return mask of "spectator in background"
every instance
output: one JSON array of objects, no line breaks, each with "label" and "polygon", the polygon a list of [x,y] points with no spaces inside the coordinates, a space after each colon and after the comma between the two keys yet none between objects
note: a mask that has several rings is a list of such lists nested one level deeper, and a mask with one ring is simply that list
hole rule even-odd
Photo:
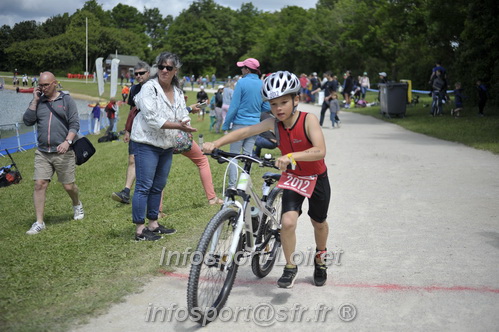
[{"label": "spectator in background", "polygon": [[431,114],[434,116],[438,115],[442,115],[443,105],[443,101],[445,97],[446,93],[447,85],[446,81],[443,77],[442,71],[437,70],[435,75],[432,81],[432,97],[433,101],[432,103]]},{"label": "spectator in background", "polygon": [[320,126],[322,126],[324,122],[326,112],[329,107],[331,96],[330,98],[331,93],[336,91],[337,87],[337,81],[334,81],[333,78],[331,71],[328,71],[324,74],[328,80],[324,83],[322,84],[320,88],[312,92],[312,93],[316,93],[320,91],[322,89],[324,92],[324,99],[321,107],[320,120]]},{"label": "spectator in background", "polygon": [[128,101],[128,105],[130,106],[130,110],[125,127],[125,133],[123,139],[124,143],[128,144],[128,162],[124,189],[119,192],[115,192],[111,195],[113,200],[126,204],[130,204],[130,192],[135,180],[135,160],[133,150],[133,142],[130,141],[130,136],[132,128],[133,120],[137,113],[135,112],[136,108],[134,98],[140,91],[144,83],[149,79],[150,73],[150,66],[146,62],[140,61],[134,66],[134,76],[136,76],[139,84],[133,85],[130,90],[130,95]]},{"label": "spectator in background", "polygon": [[307,95],[308,91],[307,89],[309,82],[309,80],[306,74],[304,73],[303,72],[300,76],[300,80],[299,78],[301,88],[300,91],[300,101],[302,102],[306,102],[307,100]]},{"label": "spectator in background", "polygon": [[215,107],[214,112],[216,117],[216,121],[215,128],[216,133],[220,133],[220,129],[223,123],[223,116],[222,112],[223,100],[224,87],[223,85],[219,85],[217,91],[214,96],[215,98]]},{"label": "spectator in background", "polygon": [[388,83],[387,76],[386,72],[380,72],[379,74],[378,91],[378,100],[380,103],[380,92],[381,88],[380,88],[379,84],[384,84]]},{"label": "spectator in background", "polygon": [[124,85],[121,92],[122,93],[123,103],[125,103],[127,99],[130,89],[127,85]]},{"label": "spectator in background", "polygon": [[478,80],[476,83],[477,90],[478,96],[478,100],[479,116],[484,116],[484,110],[488,97],[488,92],[486,86],[480,81],[482,80]]},{"label": "spectator in background", "polygon": [[460,82],[456,82],[455,85],[454,96],[454,100],[455,108],[450,110],[451,116],[459,117],[460,115],[460,111],[464,110],[463,109],[463,101],[464,99],[463,90]]},{"label": "spectator in background", "polygon": [[216,76],[214,73],[211,77],[212,88],[213,90],[216,82]]},{"label": "spectator in background", "polygon": [[[204,88],[204,84],[200,86],[200,91],[198,91],[196,97],[199,104],[205,103],[209,103],[209,98]],[[201,118],[201,120],[204,120],[204,118],[206,111],[206,106],[203,106],[201,111],[198,114],[198,118]]]},{"label": "spectator in background", "polygon": [[[243,78],[239,79],[236,85],[233,96],[222,130],[235,130],[253,125],[260,122],[261,112],[270,112],[270,106],[268,102],[264,102],[261,95],[262,83],[259,77],[261,74],[259,69],[260,65],[259,60],[252,58],[248,58],[241,62],[237,62],[237,66],[241,68]],[[251,155],[256,137],[252,136],[239,141],[233,142],[230,146],[230,153],[241,153]],[[235,165],[231,164],[229,168],[229,188],[235,187],[237,179],[237,169]]]},{"label": "spectator in background", "polygon": [[222,123],[224,123],[228,111],[231,103],[234,91],[234,89],[233,91],[234,85],[229,75],[229,79],[228,81],[225,85],[223,93],[222,115]]},{"label": "spectator in background", "polygon": [[310,79],[311,87],[311,94],[310,92],[311,102],[315,104],[317,89],[321,88],[320,87],[320,83],[316,72],[313,72]]},{"label": "spectator in background", "polygon": [[446,70],[445,68],[441,66],[441,62],[439,61],[437,61],[434,68],[432,69],[432,73],[429,80],[429,84],[432,85],[434,78],[436,77],[437,71],[440,71],[441,77],[442,79],[446,80]]},{"label": "spectator in background", "polygon": [[37,139],[38,147],[35,152],[34,191],[34,201],[36,220],[26,234],[33,235],[37,234],[45,229],[44,216],[44,210],[46,199],[46,192],[52,177],[56,173],[65,190],[71,199],[74,213],[73,220],[79,220],[84,218],[83,206],[79,198],[79,192],[75,180],[75,171],[76,167],[75,160],[75,154],[72,148],[73,141],[76,137],[80,127],[77,107],[70,95],[57,91],[56,78],[51,72],[44,72],[40,74],[39,86],[33,91],[33,98],[24,114],[23,119],[25,125],[30,126],[37,125]]},{"label": "spectator in background", "polygon": [[330,102],[329,106],[330,110],[330,119],[332,123],[332,128],[336,127],[334,126],[336,125],[339,129],[341,125],[341,121],[339,119],[338,114],[340,110],[340,105],[338,100],[338,96],[336,92],[332,92],[330,98]]},{"label": "spectator in background", "polygon": [[109,121],[109,125],[106,131],[106,135],[113,131],[114,126],[116,121],[116,114],[118,110],[118,106],[117,106],[115,98],[111,98],[110,101],[105,108],[106,113]]},{"label": "spectator in background", "polygon": [[370,83],[368,75],[367,77],[368,73],[366,72],[364,72],[362,77],[360,79],[361,95],[361,99],[364,100],[365,100],[366,93],[369,88],[370,90]]},{"label": "spectator in background", "polygon": [[93,127],[92,125],[93,130],[93,134],[97,135],[100,134],[100,122],[101,112],[100,103],[98,102],[93,108],[91,114],[92,112],[92,119]]},{"label": "spectator in background", "polygon": [[348,69],[345,74],[345,80],[344,85],[343,94],[345,101],[345,108],[348,109],[350,108],[350,99],[351,93],[353,90],[354,84],[353,79],[351,75],[351,73]]}]

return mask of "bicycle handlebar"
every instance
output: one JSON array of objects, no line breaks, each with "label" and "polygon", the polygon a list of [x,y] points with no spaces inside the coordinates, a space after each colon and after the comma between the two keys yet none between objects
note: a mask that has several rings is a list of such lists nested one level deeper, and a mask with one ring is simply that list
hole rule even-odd
[{"label": "bicycle handlebar", "polygon": [[263,159],[256,157],[243,154],[233,153],[227,152],[219,149],[215,149],[210,153],[205,154],[209,155],[220,163],[230,162],[225,158],[236,158],[242,160],[246,162],[258,163],[260,166],[273,168],[278,169],[275,165],[275,158],[266,159],[266,158]]}]

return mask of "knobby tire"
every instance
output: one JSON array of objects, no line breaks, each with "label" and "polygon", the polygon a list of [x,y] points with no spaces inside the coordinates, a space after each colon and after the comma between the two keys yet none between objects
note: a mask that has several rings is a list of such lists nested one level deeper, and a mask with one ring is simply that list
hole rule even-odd
[{"label": "knobby tire", "polygon": [[[203,233],[193,257],[188,283],[187,294],[188,311],[191,316],[192,320],[198,322],[204,326],[217,318],[218,314],[225,304],[233,286],[242,254],[242,250],[244,243],[244,237],[240,234],[234,234],[234,228],[238,218],[238,212],[231,208],[223,208],[211,219]],[[223,269],[227,260],[227,254],[234,236],[239,236],[238,248],[232,264],[227,269]]]}]

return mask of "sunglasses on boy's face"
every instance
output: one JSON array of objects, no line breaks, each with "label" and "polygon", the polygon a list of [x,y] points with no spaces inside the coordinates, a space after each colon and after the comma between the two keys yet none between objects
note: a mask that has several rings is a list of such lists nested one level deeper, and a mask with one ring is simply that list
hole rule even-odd
[{"label": "sunglasses on boy's face", "polygon": [[148,72],[146,71],[143,71],[139,72],[135,72],[135,76],[142,76]]},{"label": "sunglasses on boy's face", "polygon": [[168,71],[173,71],[174,69],[174,67],[172,66],[167,66],[159,65],[157,66],[158,70],[160,70],[161,71],[165,69]]}]

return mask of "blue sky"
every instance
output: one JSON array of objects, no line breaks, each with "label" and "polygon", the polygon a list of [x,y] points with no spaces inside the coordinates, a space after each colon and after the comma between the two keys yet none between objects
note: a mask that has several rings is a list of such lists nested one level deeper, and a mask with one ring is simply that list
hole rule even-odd
[{"label": "blue sky", "polygon": [[[12,27],[16,23],[27,20],[33,20],[41,22],[52,16],[65,13],[73,14],[78,9],[82,7],[86,0],[67,0],[63,1],[57,0],[0,0],[0,26],[6,24]],[[163,16],[171,15],[175,17],[183,10],[188,8],[193,1],[191,0],[143,0],[96,0],[102,5],[105,10],[111,10],[116,4],[120,3],[136,7],[141,13],[144,7],[151,8],[159,8]],[[238,9],[242,3],[252,2],[254,6],[260,10],[273,12],[287,6],[299,6],[306,9],[315,7],[316,0],[255,0],[251,1],[233,0],[215,0],[215,2],[223,6]]]}]

